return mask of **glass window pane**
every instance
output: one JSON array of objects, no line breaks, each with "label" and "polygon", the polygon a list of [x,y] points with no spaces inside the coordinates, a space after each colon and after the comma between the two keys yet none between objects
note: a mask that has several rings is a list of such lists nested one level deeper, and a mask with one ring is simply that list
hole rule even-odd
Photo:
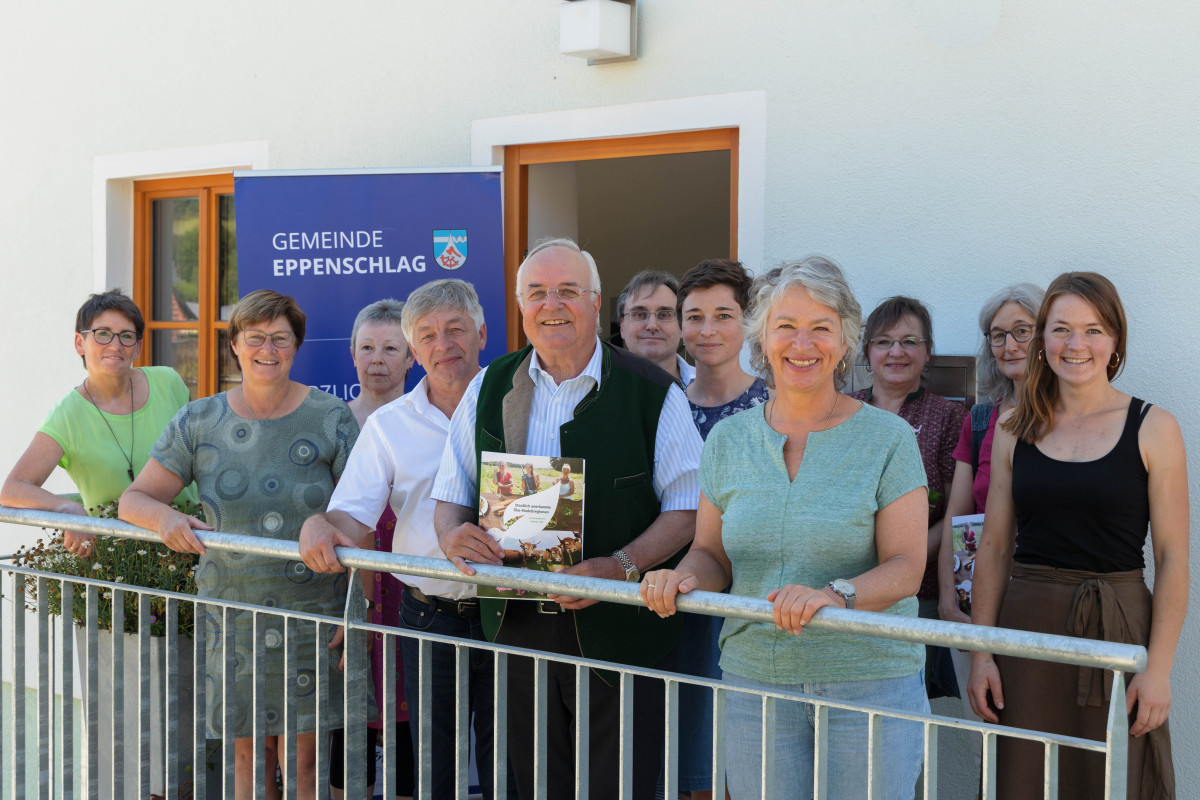
[{"label": "glass window pane", "polygon": [[199,305],[199,245],[200,229],[198,197],[185,197],[152,200],[152,247],[151,258],[153,301],[152,315],[155,321],[194,321],[198,319]]},{"label": "glass window pane", "polygon": [[242,380],[240,368],[230,346],[230,342],[227,330],[219,330],[217,338],[218,358],[218,391],[228,391],[241,384]]},{"label": "glass window pane", "polygon": [[218,241],[217,245],[218,263],[219,320],[229,321],[232,310],[238,299],[238,281],[235,214],[234,207],[234,195],[230,194],[218,195]]},{"label": "glass window pane", "polygon": [[198,330],[157,330],[152,333],[153,364],[173,367],[183,379],[188,387],[192,401],[198,398]]}]

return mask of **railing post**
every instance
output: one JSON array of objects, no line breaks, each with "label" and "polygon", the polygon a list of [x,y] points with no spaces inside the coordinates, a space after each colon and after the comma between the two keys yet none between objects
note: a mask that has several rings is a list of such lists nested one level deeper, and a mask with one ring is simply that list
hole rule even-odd
[{"label": "railing post", "polygon": [[666,797],[673,798],[678,796],[678,768],[679,738],[678,713],[679,681],[667,680],[665,684],[665,729],[666,733],[665,752],[665,761],[663,773],[664,791]]},{"label": "railing post", "polygon": [[111,751],[112,775],[112,798],[125,797],[124,784],[125,773],[124,752],[125,729],[124,712],[124,634],[125,624],[124,601],[125,592],[121,590],[111,590],[112,608],[111,616],[112,624],[112,729]]},{"label": "railing post", "polygon": [[492,696],[494,705],[493,724],[493,756],[492,771],[494,786],[494,800],[507,800],[508,771],[507,724],[508,703],[508,655],[497,651],[494,655],[494,660]]},{"label": "railing post", "polygon": [[924,726],[925,738],[924,769],[924,800],[937,800],[938,769],[938,730],[936,724],[931,721],[927,721]]},{"label": "railing post", "polygon": [[1124,677],[1123,671],[1113,670],[1112,684],[1106,734],[1105,797],[1109,800],[1125,800],[1127,791],[1128,738],[1129,734]]},{"label": "railing post", "polygon": [[726,791],[726,756],[725,723],[726,691],[722,689],[713,689],[713,698],[712,783],[713,798],[724,798]]},{"label": "railing post", "polygon": [[[165,797],[179,797],[180,782],[179,769],[179,740],[192,732],[179,730],[177,720],[181,717],[178,696],[179,666],[178,599],[166,598],[164,621],[164,672],[164,742],[165,748],[163,769]],[[197,681],[202,680],[202,676],[194,676]]]},{"label": "railing post", "polygon": [[575,768],[576,800],[588,800],[590,789],[589,779],[590,759],[590,669],[585,665],[577,665],[575,671],[576,764]]},{"label": "railing post", "polygon": [[10,789],[13,800],[22,800],[25,796],[25,789],[27,780],[26,761],[25,722],[26,711],[25,706],[25,659],[25,600],[26,578],[22,575],[14,575],[12,634],[13,672],[11,714],[10,726],[12,734],[9,762],[11,770]]},{"label": "railing post", "polygon": [[61,601],[61,613],[59,621],[59,628],[61,639],[61,657],[59,672],[61,691],[60,765],[59,780],[63,800],[74,798],[76,790],[73,747],[75,739],[75,724],[73,703],[74,685],[73,681],[74,669],[74,584],[64,578],[60,585]]},{"label": "railing post", "polygon": [[[360,766],[360,759],[374,758],[374,752],[367,753],[366,729],[368,723],[364,699],[371,695],[371,674],[366,637],[370,636],[359,627],[367,621],[367,604],[358,569],[350,569],[348,576],[347,600],[344,611],[344,637],[343,642],[345,662],[340,678],[343,683],[343,756],[344,774],[343,778],[344,796],[348,798],[364,797],[367,787],[365,769]],[[356,685],[353,681],[365,681],[365,685]]]},{"label": "railing post", "polygon": [[45,577],[37,577],[37,638],[38,656],[37,707],[38,711],[37,736],[39,749],[38,760],[38,796],[43,800],[48,800],[51,788],[50,773],[51,754],[50,733],[53,726],[53,695],[50,679],[52,672],[53,649],[49,634],[49,591],[50,581]]},{"label": "railing post", "polygon": [[470,749],[470,718],[469,649],[464,645],[458,645],[454,647],[455,658],[454,662],[455,678],[455,706],[454,710],[455,730],[455,793],[457,797],[465,797],[468,793]]},{"label": "railing post", "polygon": [[297,761],[296,733],[297,722],[295,682],[292,678],[299,667],[298,656],[298,621],[287,617],[284,621],[284,674],[286,678],[284,685],[284,733],[282,774],[284,786],[284,796],[286,800],[296,800],[299,790],[297,784]]},{"label": "railing post", "polygon": [[207,620],[207,607],[197,599],[193,604],[193,674],[194,680],[192,745],[193,763],[192,779],[193,797],[198,798],[206,797],[208,780],[207,767],[207,701],[208,671],[206,643],[208,627]]},{"label": "railing post", "polygon": [[381,654],[382,689],[381,708],[382,774],[377,777],[377,782],[380,786],[383,798],[394,798],[397,793],[397,755],[393,751],[400,745],[396,740],[396,677],[397,673],[396,653],[398,644],[396,635],[386,634],[377,639],[376,646],[383,648]]},{"label": "railing post", "polygon": [[98,717],[99,691],[98,615],[100,594],[97,585],[88,585],[85,591],[85,650],[84,654],[85,708],[85,737],[83,749],[84,766],[83,775],[84,795],[89,798],[99,796],[99,753],[100,725]]},{"label": "railing post", "polygon": [[151,727],[151,646],[150,599],[148,592],[141,590],[138,594],[138,685],[136,689],[139,711],[136,729],[138,733],[138,797],[150,797],[151,749],[152,732]]},{"label": "railing post", "polygon": [[634,695],[634,676],[630,673],[623,671],[619,675],[620,689],[620,759],[619,766],[620,770],[619,793],[620,800],[632,800],[633,794],[632,776],[633,770],[634,730],[634,715],[633,711]]}]

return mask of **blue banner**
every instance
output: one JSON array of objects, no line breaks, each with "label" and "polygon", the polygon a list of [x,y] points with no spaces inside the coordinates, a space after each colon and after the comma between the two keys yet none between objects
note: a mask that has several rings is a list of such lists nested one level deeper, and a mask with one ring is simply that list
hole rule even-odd
[{"label": "blue banner", "polygon": [[[506,325],[503,256],[501,171],[497,168],[421,171],[236,171],[235,190],[239,297],[258,289],[269,289],[294,297],[307,316],[306,338],[293,364],[291,379],[323,389],[349,402],[359,391],[348,340],[358,311],[378,298],[405,300],[411,291],[429,281],[453,276],[472,283],[481,299],[490,336],[480,359],[483,365],[505,352]],[[411,389],[424,373],[415,364],[406,385]]]}]

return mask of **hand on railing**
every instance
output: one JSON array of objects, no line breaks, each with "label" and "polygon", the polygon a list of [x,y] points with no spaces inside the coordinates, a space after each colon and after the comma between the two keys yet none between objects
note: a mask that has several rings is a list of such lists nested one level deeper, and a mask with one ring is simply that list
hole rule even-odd
[{"label": "hand on railing", "polygon": [[331,573],[344,572],[346,568],[340,562],[335,551],[335,547],[357,548],[357,544],[328,521],[324,515],[318,513],[308,518],[302,526],[299,542],[300,559],[312,570],[319,573]]},{"label": "hand on railing", "polygon": [[[558,574],[623,581],[625,573],[618,560],[613,556],[604,556],[587,559],[564,570]],[[564,609],[571,610],[579,610],[598,603],[598,600],[563,594],[549,593],[546,598],[557,603]]]},{"label": "hand on railing", "polygon": [[644,577],[640,586],[640,593],[648,608],[662,618],[674,615],[677,610],[675,600],[676,594],[688,594],[696,587],[697,579],[692,573],[675,570],[665,569],[648,572]]}]

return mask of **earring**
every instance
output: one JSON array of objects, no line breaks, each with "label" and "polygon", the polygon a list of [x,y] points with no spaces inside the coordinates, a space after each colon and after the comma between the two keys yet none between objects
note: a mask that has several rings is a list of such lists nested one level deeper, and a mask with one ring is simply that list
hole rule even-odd
[{"label": "earring", "polygon": [[1038,353],[1038,360],[1042,362],[1045,362],[1045,355],[1044,350],[1039,350]]},{"label": "earring", "polygon": [[843,357],[837,366],[837,371],[841,374],[845,374],[848,368],[847,363]]},{"label": "earring", "polygon": [[1119,365],[1120,361],[1120,354],[1114,351],[1110,360],[1108,367],[1114,369]]},{"label": "earring", "polygon": [[754,369],[759,372],[763,372],[765,370],[766,362],[765,354],[760,354],[756,362],[752,360],[751,364]]},{"label": "earring", "polygon": [[872,368],[869,362],[865,365],[865,369],[867,373],[872,373]]}]

